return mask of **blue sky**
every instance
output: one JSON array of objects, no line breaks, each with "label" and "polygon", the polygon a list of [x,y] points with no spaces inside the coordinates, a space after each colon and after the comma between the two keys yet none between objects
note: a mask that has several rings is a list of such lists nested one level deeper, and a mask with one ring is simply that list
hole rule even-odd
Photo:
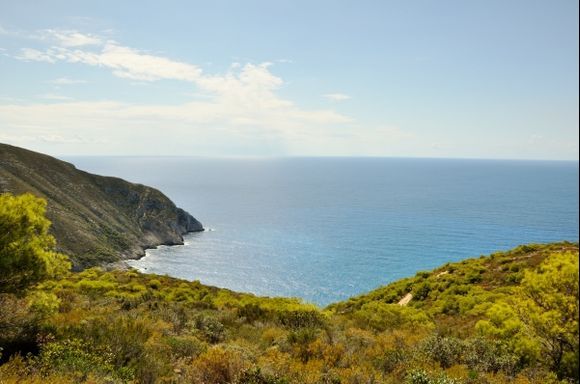
[{"label": "blue sky", "polygon": [[56,155],[325,156],[375,156],[552,159],[578,160],[578,2],[573,0],[539,1],[184,1],[0,1],[0,141]]}]

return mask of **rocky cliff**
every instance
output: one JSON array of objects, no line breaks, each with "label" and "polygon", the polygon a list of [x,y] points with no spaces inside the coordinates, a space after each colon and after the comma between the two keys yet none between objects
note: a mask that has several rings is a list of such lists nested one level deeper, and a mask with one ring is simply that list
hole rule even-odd
[{"label": "rocky cliff", "polygon": [[119,178],[99,176],[76,169],[74,165],[43,154],[0,143],[0,192],[10,192],[16,194],[28,192],[47,200],[47,215],[53,224],[51,230],[57,241],[59,250],[69,255],[77,269],[144,255],[144,250],[161,244],[172,245],[183,243],[183,233],[203,230],[202,224],[188,213],[178,207],[161,192],[153,188],[128,182]]}]

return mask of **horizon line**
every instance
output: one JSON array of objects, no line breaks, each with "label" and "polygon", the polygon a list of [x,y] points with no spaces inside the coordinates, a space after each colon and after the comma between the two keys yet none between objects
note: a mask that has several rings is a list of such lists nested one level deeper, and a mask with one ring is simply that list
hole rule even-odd
[{"label": "horizon line", "polygon": [[508,161],[541,162],[580,162],[580,159],[554,159],[532,158],[496,158],[474,157],[441,157],[419,156],[385,156],[363,155],[350,156],[346,155],[230,155],[168,155],[164,154],[160,155],[148,154],[147,155],[137,154],[120,155],[116,154],[74,154],[70,155],[52,155],[56,157],[68,158],[89,157],[130,158],[187,158],[204,159],[227,160],[265,160],[288,159],[378,159],[439,160],[458,160],[481,161]]}]

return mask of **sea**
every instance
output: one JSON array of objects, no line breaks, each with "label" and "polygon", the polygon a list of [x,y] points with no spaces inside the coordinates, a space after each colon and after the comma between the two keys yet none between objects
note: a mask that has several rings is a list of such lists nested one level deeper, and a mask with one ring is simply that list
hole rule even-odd
[{"label": "sea", "polygon": [[451,262],[509,249],[521,244],[566,241],[579,242],[579,162],[384,158],[228,158],[166,157],[70,157],[65,159],[81,169],[97,174],[115,176],[157,188],[203,223],[207,231],[185,235],[184,246],[161,246],[146,252],[146,256],[129,264],[141,271],[200,281],[205,284],[268,296],[291,296],[322,306],[354,296],[401,278]]}]

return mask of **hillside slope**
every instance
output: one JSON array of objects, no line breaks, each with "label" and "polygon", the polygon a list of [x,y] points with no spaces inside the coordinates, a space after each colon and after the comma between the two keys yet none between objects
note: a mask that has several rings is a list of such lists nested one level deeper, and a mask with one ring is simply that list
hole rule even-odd
[{"label": "hillside slope", "polygon": [[326,308],[339,315],[356,317],[370,310],[376,310],[376,304],[397,304],[412,310],[419,310],[425,313],[436,322],[441,332],[466,335],[471,333],[476,323],[484,317],[494,302],[513,293],[521,284],[527,271],[535,269],[551,255],[565,253],[578,253],[578,244],[567,242],[540,245],[536,244],[522,245],[505,252],[498,252],[485,257],[474,258],[446,264],[431,271],[420,271],[413,277],[404,278],[366,293],[332,305]]},{"label": "hillside slope", "polygon": [[[450,264],[389,285],[323,310],[295,299],[258,297],[168,277],[143,274],[132,271],[109,271],[93,268],[36,286],[24,297],[0,295],[0,327],[7,330],[0,335],[0,381],[8,383],[146,383],[241,384],[492,384],[578,384],[578,245],[569,242],[543,245],[528,245],[489,256]],[[410,292],[414,296],[405,307],[396,301]]]},{"label": "hillside slope", "polygon": [[134,184],[118,178],[98,176],[77,169],[71,164],[43,154],[0,143],[0,192],[10,192],[16,194],[28,192],[48,200],[47,216],[53,223],[51,231],[56,238],[59,250],[69,255],[76,269],[129,258],[139,257],[144,254],[144,250],[162,244],[182,244],[183,240],[182,235],[188,232],[203,230],[202,224],[188,213],[179,208],[161,192],[153,188],[138,184]]}]

